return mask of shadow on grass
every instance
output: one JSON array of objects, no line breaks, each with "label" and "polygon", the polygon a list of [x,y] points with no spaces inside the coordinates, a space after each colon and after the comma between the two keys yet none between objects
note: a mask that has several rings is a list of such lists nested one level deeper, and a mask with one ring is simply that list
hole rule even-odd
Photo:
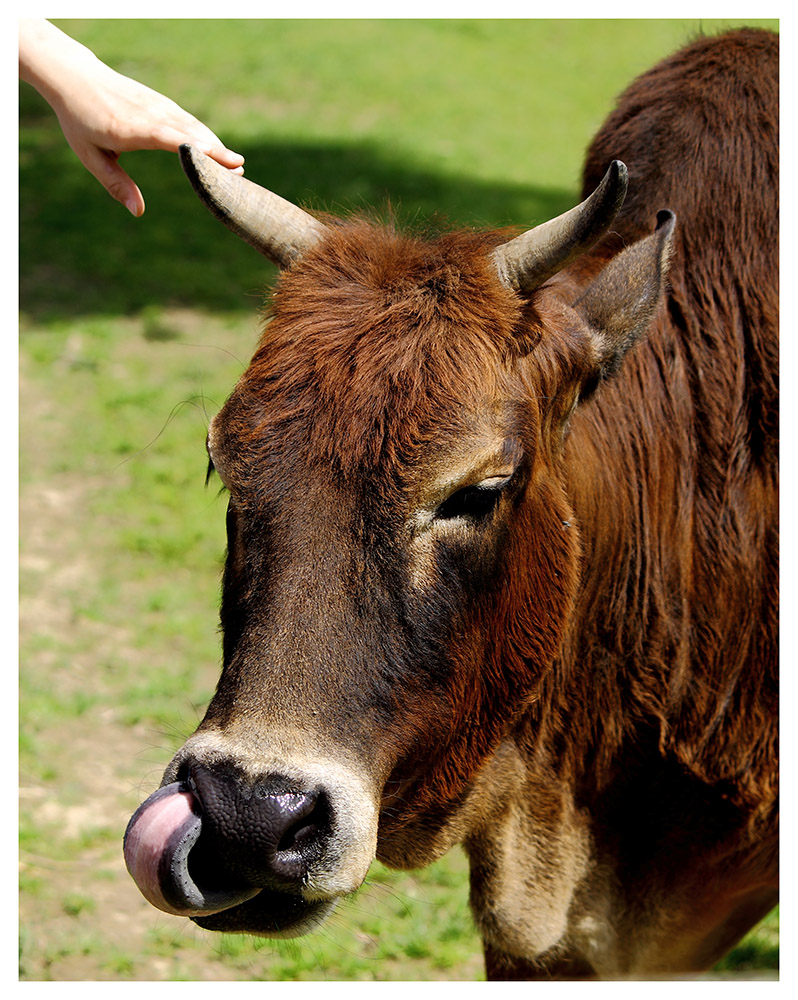
[{"label": "shadow on grass", "polygon": [[779,967],[780,950],[778,942],[761,944],[747,941],[740,944],[715,966],[718,971],[735,972],[744,972],[764,969],[778,971]]},{"label": "shadow on grass", "polygon": [[[124,155],[122,163],[143,191],[147,205],[146,215],[137,220],[109,198],[68,149],[53,115],[35,92],[23,85],[20,103],[20,307],[26,319],[42,323],[84,315],[130,315],[151,307],[182,306],[221,311],[253,309],[274,275],[272,266],[211,218],[193,194],[174,155],[160,152],[142,152]],[[576,195],[573,191],[483,182],[457,173],[455,165],[449,173],[435,171],[392,156],[389,150],[363,144],[282,142],[239,143],[234,135],[224,137],[233,149],[245,148],[247,177],[308,208],[340,214],[390,205],[399,222],[415,224],[436,215],[450,224],[477,226],[529,225],[546,220],[573,205]]]}]

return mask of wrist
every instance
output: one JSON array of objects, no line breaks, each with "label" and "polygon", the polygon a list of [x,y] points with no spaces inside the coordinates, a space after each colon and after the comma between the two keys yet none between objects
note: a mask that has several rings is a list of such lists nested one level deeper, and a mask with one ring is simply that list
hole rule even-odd
[{"label": "wrist", "polygon": [[75,76],[96,72],[104,64],[85,46],[66,35],[47,21],[24,21],[20,22],[19,37],[19,77],[31,85],[54,107]]}]

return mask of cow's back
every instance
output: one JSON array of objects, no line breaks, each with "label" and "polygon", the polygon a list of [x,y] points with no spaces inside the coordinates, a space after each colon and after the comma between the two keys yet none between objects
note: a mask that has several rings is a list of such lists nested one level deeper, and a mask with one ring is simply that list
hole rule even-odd
[{"label": "cow's back", "polygon": [[650,231],[652,218],[663,205],[678,213],[682,237],[688,252],[703,255],[710,243],[730,254],[735,267],[748,264],[741,273],[760,278],[762,269],[777,262],[778,220],[772,209],[778,206],[778,164],[779,38],[773,32],[749,28],[697,40],[636,79],[624,92],[589,147],[583,172],[583,189],[588,194],[595,188],[612,157],[623,158],[629,169],[629,191],[614,228],[628,238],[635,230],[636,238]]},{"label": "cow's back", "polygon": [[[764,30],[744,29],[716,38],[703,38],[643,75],[628,88],[590,146],[584,170],[584,190],[592,190],[609,160],[616,156],[628,164],[630,181],[627,199],[613,227],[625,243],[648,233],[658,210],[665,206],[676,212],[679,221],[670,271],[670,318],[699,370],[703,358],[725,351],[746,374],[749,411],[747,431],[753,453],[774,465],[777,448],[777,341],[779,234],[778,35]],[[729,393],[710,380],[706,385],[703,412],[711,417]]]},{"label": "cow's back", "polygon": [[[676,212],[679,221],[670,271],[670,318],[699,370],[703,358],[725,351],[746,374],[749,411],[747,427],[752,453],[774,465],[777,447],[777,351],[779,212],[779,40],[773,32],[744,28],[717,38],[702,38],[644,74],[628,88],[590,146],[584,170],[584,190],[591,191],[611,158],[618,157],[628,164],[630,181],[627,199],[613,227],[625,243],[648,233],[658,210],[665,206]],[[729,393],[709,379],[702,411],[711,417]]]}]

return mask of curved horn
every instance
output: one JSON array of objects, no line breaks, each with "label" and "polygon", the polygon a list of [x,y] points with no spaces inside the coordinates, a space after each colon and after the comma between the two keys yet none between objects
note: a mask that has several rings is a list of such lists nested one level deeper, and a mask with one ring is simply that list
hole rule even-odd
[{"label": "curved horn", "polygon": [[327,227],[297,206],[247,179],[230,171],[188,144],[179,147],[179,158],[184,171],[197,194],[212,214],[231,230],[280,267],[288,267],[322,236]]},{"label": "curved horn", "polygon": [[622,205],[627,190],[628,174],[625,164],[618,160],[614,160],[597,188],[585,201],[567,212],[522,234],[493,250],[493,258],[501,280],[515,290],[528,293],[532,291],[596,242],[608,229]]}]

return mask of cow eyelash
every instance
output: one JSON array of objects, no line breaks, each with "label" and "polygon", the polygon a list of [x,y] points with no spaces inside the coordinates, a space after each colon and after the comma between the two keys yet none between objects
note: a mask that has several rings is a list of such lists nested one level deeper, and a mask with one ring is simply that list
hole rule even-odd
[{"label": "cow eyelash", "polygon": [[462,488],[458,490],[440,504],[435,513],[435,519],[440,520],[452,520],[458,518],[464,518],[476,521],[482,520],[492,513],[501,498],[502,493],[512,477],[507,478],[488,485],[482,483]]},{"label": "cow eyelash", "polygon": [[205,480],[205,485],[207,488],[214,474],[216,474],[219,480],[219,490],[217,495],[221,495],[225,493],[229,493],[229,489],[220,476],[211,458],[209,460]]}]

